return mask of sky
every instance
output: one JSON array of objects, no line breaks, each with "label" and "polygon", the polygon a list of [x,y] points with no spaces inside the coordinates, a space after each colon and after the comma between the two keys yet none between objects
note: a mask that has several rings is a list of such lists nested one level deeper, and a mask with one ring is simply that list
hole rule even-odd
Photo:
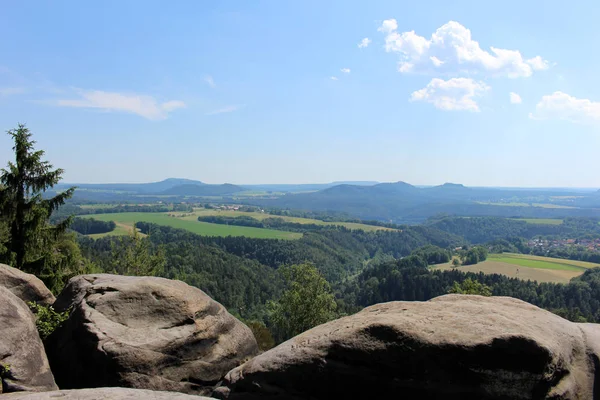
[{"label": "sky", "polygon": [[[600,147],[600,89],[597,17],[600,13],[600,1],[421,1],[413,3],[394,1],[281,0],[263,1],[63,1],[43,2],[4,0],[0,14],[0,130],[5,131],[25,122],[49,161],[65,170],[64,181],[73,183],[130,182],[158,181],[170,177],[196,179],[209,183],[312,183],[348,180],[404,181],[421,186],[451,182],[474,186],[569,187],[600,187],[598,159]],[[9,135],[0,134],[0,166],[13,158]]]}]

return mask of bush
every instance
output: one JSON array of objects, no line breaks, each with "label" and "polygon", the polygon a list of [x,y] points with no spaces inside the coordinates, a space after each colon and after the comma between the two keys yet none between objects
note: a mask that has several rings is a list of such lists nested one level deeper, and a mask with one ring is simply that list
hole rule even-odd
[{"label": "bush", "polygon": [[265,351],[269,350],[275,346],[275,341],[271,333],[267,327],[261,322],[257,321],[250,321],[245,323],[251,330],[257,342],[260,351]]},{"label": "bush", "polygon": [[45,306],[32,302],[27,302],[31,310],[36,316],[36,325],[41,339],[43,340],[56,330],[62,323],[68,319],[69,315],[69,310],[61,313],[56,312],[52,306]]}]

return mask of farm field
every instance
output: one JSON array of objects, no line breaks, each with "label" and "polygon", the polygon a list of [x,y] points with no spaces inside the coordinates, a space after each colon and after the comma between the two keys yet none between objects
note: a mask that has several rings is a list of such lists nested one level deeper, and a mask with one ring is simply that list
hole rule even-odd
[{"label": "farm field", "polygon": [[[97,214],[80,216],[84,218],[92,218],[103,221],[114,221],[119,226],[131,226],[135,222],[147,222],[187,230],[194,233],[207,236],[243,236],[255,238],[274,239],[298,239],[302,237],[302,233],[288,232],[268,229],[223,225],[201,222],[194,220],[189,220],[169,216],[169,213],[144,213],[129,212],[125,213],[117,213]],[[100,234],[105,236],[108,234]],[[113,232],[110,234],[117,234]],[[127,233],[128,231],[122,232]]]},{"label": "farm field", "polygon": [[536,224],[559,225],[563,223],[563,219],[561,219],[539,218],[511,218],[511,219],[520,221],[524,221],[528,223],[535,224]]},{"label": "farm field", "polygon": [[281,218],[288,222],[303,224],[328,225],[338,225],[343,226],[349,229],[357,230],[360,229],[366,231],[389,230],[395,230],[391,228],[368,225],[359,223],[343,222],[326,222],[314,219],[274,215],[258,212],[247,212],[228,210],[220,210],[197,208],[193,213],[173,212],[166,213],[173,215],[180,219],[191,221],[197,221],[198,216],[213,216],[236,217],[242,216],[251,217],[260,220],[267,218]]},{"label": "farm field", "polygon": [[567,209],[572,209],[577,207],[568,206],[550,203],[537,203],[515,202],[509,202],[505,203],[495,202],[477,202],[480,204],[499,206],[510,207],[535,207],[544,208]]},{"label": "farm field", "polygon": [[[119,236],[126,235],[130,234],[133,230],[133,224],[117,223],[116,221],[116,226],[114,230],[110,232],[105,233],[91,234],[87,235],[88,237],[93,238],[99,238],[107,236]],[[143,237],[147,235],[139,233]]]},{"label": "farm field", "polygon": [[[573,278],[580,275],[587,269],[600,266],[595,264],[586,262],[519,254],[505,253],[503,254],[490,254],[486,261],[473,265],[458,267],[460,271],[477,273],[481,272],[487,274],[501,274],[513,278],[517,278],[525,280],[533,280],[541,282],[567,283]],[[444,270],[449,270],[453,267],[448,263],[434,266],[433,269]]]}]

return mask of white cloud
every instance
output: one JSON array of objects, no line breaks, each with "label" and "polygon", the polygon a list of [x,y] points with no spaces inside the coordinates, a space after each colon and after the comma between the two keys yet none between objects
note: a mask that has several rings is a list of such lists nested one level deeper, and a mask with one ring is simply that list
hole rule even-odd
[{"label": "white cloud", "polygon": [[335,76],[331,76],[330,79],[336,81],[339,79]]},{"label": "white cloud", "polygon": [[131,113],[139,115],[150,120],[159,120],[166,119],[169,113],[179,108],[183,108],[186,106],[184,102],[176,100],[160,103],[154,98],[150,96],[133,94],[125,94],[114,92],[76,90],[79,98],[75,99],[60,99],[54,102],[55,105],[66,107],[91,108],[102,109],[108,111],[118,111]]},{"label": "white cloud", "polygon": [[214,88],[216,87],[216,85],[212,77],[213,76],[207,75],[204,77],[204,81],[208,84],[209,87]]},{"label": "white cloud", "polygon": [[352,71],[348,68],[342,68],[340,71],[343,73],[349,74]]},{"label": "white cloud", "polygon": [[8,87],[6,88],[0,88],[0,96],[8,96],[21,94],[25,93],[25,89],[24,88],[14,87]]},{"label": "white cloud", "polygon": [[371,42],[373,42],[368,38],[364,38],[358,43],[358,47],[360,48],[364,48],[368,47]]},{"label": "white cloud", "polygon": [[600,102],[595,102],[588,99],[580,99],[569,95],[561,91],[557,91],[552,94],[544,96],[536,106],[535,112],[530,114],[530,118],[539,120],[552,119],[566,120],[577,123],[600,123]]},{"label": "white cloud", "polygon": [[510,103],[513,104],[520,104],[522,103],[522,99],[520,95],[514,92],[510,92],[509,94],[510,98]]},{"label": "white cloud", "polygon": [[486,72],[496,76],[503,76],[511,78],[528,77],[532,75],[533,71],[547,69],[550,64],[539,55],[525,60],[518,50],[512,50],[490,47],[491,52],[482,49],[477,41],[472,39],[471,31],[459,23],[451,20],[436,30],[429,39],[418,35],[414,31],[398,32],[398,25],[395,19],[384,20],[378,31],[385,33],[385,51],[400,54],[401,59],[398,68],[400,72],[432,72],[432,65],[437,71],[444,64],[443,72],[456,73],[461,71],[476,72]]},{"label": "white cloud", "polygon": [[453,78],[446,81],[438,78],[433,78],[426,87],[412,93],[410,101],[424,101],[432,104],[437,108],[443,110],[451,110],[455,111],[462,110],[474,112],[479,112],[480,110],[475,98],[481,95],[491,88],[484,83],[475,81],[469,78]]},{"label": "white cloud", "polygon": [[430,59],[434,65],[434,66],[439,67],[445,63],[438,58],[434,56],[431,56]]},{"label": "white cloud", "polygon": [[245,106],[243,105],[231,105],[206,113],[206,115],[213,115],[225,113],[228,113],[236,111]]}]

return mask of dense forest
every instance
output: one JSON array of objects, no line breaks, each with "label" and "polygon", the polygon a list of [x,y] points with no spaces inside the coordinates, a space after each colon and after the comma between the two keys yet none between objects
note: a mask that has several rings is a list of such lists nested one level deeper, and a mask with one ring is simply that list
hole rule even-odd
[{"label": "dense forest", "polygon": [[113,231],[115,229],[116,225],[114,221],[102,221],[96,220],[92,218],[74,218],[71,223],[69,227],[73,230],[83,235],[105,233]]},{"label": "dense forest", "polygon": [[565,218],[561,224],[538,224],[516,219],[492,217],[454,217],[449,216],[432,218],[428,221],[427,225],[443,231],[461,236],[472,243],[482,243],[513,237],[520,237],[528,239],[538,236],[562,238],[577,238],[600,237],[600,219],[592,218]]}]

